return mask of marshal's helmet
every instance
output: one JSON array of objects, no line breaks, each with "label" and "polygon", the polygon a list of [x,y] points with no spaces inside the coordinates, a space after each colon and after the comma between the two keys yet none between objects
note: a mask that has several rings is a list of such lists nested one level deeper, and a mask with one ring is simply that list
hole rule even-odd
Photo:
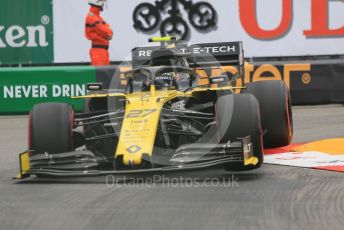
[{"label": "marshal's helmet", "polygon": [[88,0],[88,2],[90,5],[97,6],[103,8],[107,1],[108,0]]}]

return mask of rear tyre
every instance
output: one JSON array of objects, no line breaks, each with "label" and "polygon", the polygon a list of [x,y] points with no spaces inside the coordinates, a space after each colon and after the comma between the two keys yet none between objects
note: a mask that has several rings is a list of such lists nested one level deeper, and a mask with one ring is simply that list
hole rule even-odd
[{"label": "rear tyre", "polygon": [[63,103],[42,103],[34,106],[30,114],[29,127],[29,149],[32,149],[34,154],[46,152],[52,154],[62,153],[66,152],[73,151],[73,137],[74,115],[74,111],[70,105]]},{"label": "rear tyre", "polygon": [[283,81],[261,81],[247,84],[247,93],[254,95],[257,99],[259,103],[261,119],[262,123],[262,129],[266,132],[263,137],[264,143],[264,148],[273,148],[286,146],[290,144],[292,140],[293,134],[293,120],[291,103],[289,90]]},{"label": "rear tyre", "polygon": [[225,167],[226,170],[231,171],[252,170],[260,167],[263,161],[262,136],[262,131],[260,121],[259,107],[258,102],[254,96],[247,94],[237,95],[228,95],[220,97],[217,101],[216,106],[216,117],[218,129],[218,143],[226,143],[229,141],[235,141],[239,138],[250,136],[253,147],[254,156],[258,158],[258,164],[254,166],[246,166],[234,164],[227,164]]}]

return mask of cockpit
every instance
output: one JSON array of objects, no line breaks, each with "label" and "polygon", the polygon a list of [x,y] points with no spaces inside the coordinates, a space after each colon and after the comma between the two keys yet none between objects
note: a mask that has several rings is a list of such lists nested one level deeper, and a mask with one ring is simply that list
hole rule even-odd
[{"label": "cockpit", "polygon": [[162,67],[160,68],[148,68],[150,69],[143,68],[127,72],[125,75],[128,82],[126,90],[127,93],[140,92],[145,91],[149,91],[151,85],[155,86],[156,90],[173,90],[184,91],[190,88],[195,86],[196,82],[196,77],[192,69],[183,67]]}]

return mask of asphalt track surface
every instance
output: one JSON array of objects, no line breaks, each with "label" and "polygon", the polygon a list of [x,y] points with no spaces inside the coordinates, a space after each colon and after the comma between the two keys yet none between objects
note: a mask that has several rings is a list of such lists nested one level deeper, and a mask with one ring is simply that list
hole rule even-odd
[{"label": "asphalt track surface", "polygon": [[[333,172],[282,166],[265,165],[257,171],[232,175],[221,170],[194,175],[192,184],[188,179],[175,181],[175,177],[165,179],[164,183],[153,184],[148,181],[135,185],[130,181],[114,185],[105,183],[105,178],[100,178],[87,180],[45,181],[32,180],[24,183],[16,183],[10,179],[17,173],[18,165],[17,154],[25,149],[27,136],[27,123],[25,115],[17,117],[0,117],[0,229],[109,229],[160,229],[273,229],[344,229],[344,174]],[[334,137],[344,137],[344,106],[318,106],[316,107],[294,107],[295,133],[294,142],[303,142]],[[210,182],[207,177],[218,180]]]}]

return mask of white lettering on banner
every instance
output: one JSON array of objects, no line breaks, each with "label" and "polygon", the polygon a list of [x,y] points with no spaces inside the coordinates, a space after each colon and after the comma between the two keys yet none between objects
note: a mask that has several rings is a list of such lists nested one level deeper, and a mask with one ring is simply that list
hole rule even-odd
[{"label": "white lettering on banner", "polygon": [[[49,45],[48,41],[47,43],[46,31],[45,27],[41,25],[35,26],[29,26],[24,29],[24,28],[18,25],[15,25],[11,26],[6,30],[5,31],[5,27],[0,25],[0,48],[6,48],[7,46],[11,47],[16,48],[24,47],[25,45],[28,47],[45,47]],[[38,38],[38,43],[36,39],[36,38]],[[26,29],[27,31],[24,30]]]},{"label": "white lettering on banner", "polygon": [[[1,40],[1,36],[0,39],[0,48],[2,48],[6,47],[5,43]],[[5,27],[4,26],[0,26],[0,35],[2,31]]]},{"label": "white lettering on banner", "polygon": [[12,47],[16,48],[19,47],[23,47],[27,41],[23,40],[19,42],[15,42],[18,40],[24,37],[25,36],[25,32],[23,28],[19,26],[11,26],[6,32],[6,40],[9,46]]},{"label": "white lettering on banner", "polygon": [[47,93],[48,89],[47,86],[43,85],[41,85],[40,88],[40,96],[41,98],[45,98],[48,97]]},{"label": "white lettering on banner", "polygon": [[46,85],[29,85],[25,86],[21,85],[11,86],[4,86],[3,89],[3,95],[4,99],[8,99],[7,98],[11,99],[32,98],[43,98],[54,97],[52,98],[61,97],[66,97],[81,96],[86,94],[86,87],[84,84],[80,85],[70,85],[64,84],[66,85],[52,85],[51,88],[51,95],[48,94],[48,86]]},{"label": "white lettering on banner", "polygon": [[21,92],[22,86],[15,86],[15,98],[21,98],[22,96],[22,90]]},{"label": "white lettering on banner", "polygon": [[61,95],[62,90],[61,89],[59,85],[53,85],[52,88],[52,97],[60,97]]},{"label": "white lettering on banner", "polygon": [[46,39],[46,34],[45,27],[41,25],[39,26],[33,27],[27,27],[28,31],[28,42],[27,47],[37,47],[37,43],[35,38],[36,36],[36,32],[38,32],[39,44],[39,46],[43,47],[47,47],[49,44]]},{"label": "white lettering on banner", "polygon": [[69,97],[80,96],[85,95],[86,90],[85,85],[62,85],[62,96],[65,97]]},{"label": "white lettering on banner", "polygon": [[34,98],[38,98],[39,96],[39,92],[38,87],[39,86],[35,85],[33,86],[32,87],[32,97]]},{"label": "white lettering on banner", "polygon": [[66,97],[81,96],[86,94],[86,86],[84,85],[69,85],[63,84],[65,85],[53,85],[52,88],[52,97]]},{"label": "white lettering on banner", "polygon": [[76,85],[76,89],[75,92],[76,92],[75,96],[81,96],[86,94],[86,86],[84,85]]},{"label": "white lettering on banner", "polygon": [[36,85],[22,86],[18,85],[16,86],[4,86],[3,91],[4,98],[31,98],[29,97],[36,98],[44,98],[48,97],[47,93],[48,89],[47,86],[43,85]]},{"label": "white lettering on banner", "polygon": [[70,90],[71,92],[70,87],[69,85],[63,85],[62,88],[62,96],[65,97],[70,97]]},{"label": "white lettering on banner", "polygon": [[26,98],[28,98],[31,90],[31,86],[27,86],[29,87],[22,87],[22,90],[24,94],[25,99]]},{"label": "white lettering on banner", "polygon": [[13,98],[14,96],[13,90],[13,86],[11,87],[4,86],[4,98]]}]

